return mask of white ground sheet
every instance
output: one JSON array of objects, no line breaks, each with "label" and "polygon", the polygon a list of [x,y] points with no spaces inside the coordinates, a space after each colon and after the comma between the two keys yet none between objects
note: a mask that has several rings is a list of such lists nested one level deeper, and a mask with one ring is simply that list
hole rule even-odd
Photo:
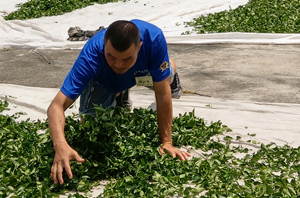
[{"label": "white ground sheet", "polygon": [[[67,41],[68,36],[67,32],[70,27],[78,26],[84,30],[95,30],[100,26],[107,26],[112,22],[119,19],[127,19],[137,18],[151,22],[160,27],[164,32],[169,43],[259,43],[300,44],[300,34],[265,34],[233,33],[194,35],[182,36],[181,32],[193,29],[184,25],[183,21],[190,21],[194,17],[204,14],[216,12],[246,4],[249,0],[212,0],[208,1],[198,0],[165,0],[161,1],[141,0],[131,0],[126,2],[111,3],[103,5],[95,5],[60,16],[46,17],[38,19],[6,21],[0,16],[0,48],[12,46],[28,46],[42,48],[81,48],[85,42],[73,42]],[[245,143],[250,138],[247,134],[256,133],[256,137],[250,137],[258,142],[265,143],[275,142],[279,145],[289,144],[296,147],[300,146],[300,104],[291,104],[257,103],[245,101],[231,101],[222,99],[202,97],[197,95],[189,95],[185,94],[178,100],[173,99],[174,117],[180,113],[189,112],[194,109],[197,116],[205,119],[208,123],[219,120],[233,130],[231,136],[241,136]],[[59,89],[28,87],[6,84],[0,84],[0,97],[8,96],[11,110],[2,112],[10,114],[21,111],[28,115],[22,115],[20,119],[30,118],[34,120],[46,118],[46,109]],[[153,92],[147,89],[134,87],[131,92],[134,107],[154,108],[155,104]],[[15,5],[26,0],[0,0],[0,15],[16,10]],[[78,101],[74,108],[66,111],[68,116],[73,112],[77,113]]]},{"label": "white ground sheet", "polygon": [[[241,5],[245,5],[249,0],[212,0],[208,1],[198,0],[165,0],[161,1],[141,0],[131,0],[126,2],[110,3],[102,5],[98,4],[68,13],[60,16],[46,17],[23,21],[19,20],[7,21],[0,17],[0,46],[5,47],[13,45],[28,46],[32,46],[42,48],[80,48],[86,42],[73,42],[67,41],[68,36],[67,32],[70,27],[77,26],[84,30],[96,30],[100,26],[106,27],[115,20],[123,19],[128,20],[135,18],[141,19],[153,23],[162,29],[169,43],[278,43],[282,44],[287,43],[300,43],[300,35],[296,34],[259,34],[237,33],[211,34],[182,36],[181,33],[194,28],[185,26],[184,22],[190,21],[194,18],[204,14],[212,13],[235,8]],[[0,16],[11,12],[18,9],[14,6],[18,3],[26,2],[26,0],[1,0],[0,5]]]}]

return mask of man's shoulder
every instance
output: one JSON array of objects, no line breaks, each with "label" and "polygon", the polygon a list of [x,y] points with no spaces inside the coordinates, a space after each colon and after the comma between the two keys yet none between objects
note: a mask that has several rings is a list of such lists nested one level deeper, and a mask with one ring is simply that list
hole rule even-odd
[{"label": "man's shoulder", "polygon": [[101,50],[104,46],[104,36],[106,29],[104,29],[102,30],[97,33],[91,38],[87,41],[86,46],[87,48],[88,46],[94,49],[96,49],[101,51]]}]

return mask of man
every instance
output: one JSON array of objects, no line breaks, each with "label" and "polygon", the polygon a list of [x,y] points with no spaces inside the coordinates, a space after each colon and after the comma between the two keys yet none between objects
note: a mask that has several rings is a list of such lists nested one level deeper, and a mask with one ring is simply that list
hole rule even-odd
[{"label": "man", "polygon": [[[165,38],[161,30],[155,26],[146,22],[139,20],[133,20],[131,21],[117,21],[113,23],[106,29],[102,30],[94,36],[87,42],[65,80],[60,90],[53,100],[49,107],[47,112],[51,137],[55,151],[54,161],[51,170],[51,177],[55,184],[59,183],[63,184],[62,172],[64,168],[70,180],[72,177],[72,173],[69,162],[72,158],[79,162],[85,161],[68,144],[64,135],[64,129],[65,121],[64,112],[81,94],[80,101],[80,106],[79,110],[80,114],[94,114],[93,104],[100,104],[104,107],[125,106],[130,105],[130,101],[128,93],[128,89],[136,84],[149,86],[153,84],[157,106],[157,115],[159,132],[162,144],[160,148],[160,153],[164,155],[164,148],[174,157],[178,156],[182,160],[186,160],[191,154],[181,151],[172,146],[171,130],[172,124],[172,97],[179,98],[181,93],[181,89],[176,71],[176,67],[175,62],[168,57],[167,46]],[[150,80],[148,75],[151,75]]]}]

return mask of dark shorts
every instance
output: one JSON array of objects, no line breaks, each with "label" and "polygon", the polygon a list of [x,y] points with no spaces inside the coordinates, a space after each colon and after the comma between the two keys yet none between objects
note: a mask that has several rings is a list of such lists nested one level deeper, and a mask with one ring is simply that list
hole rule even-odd
[{"label": "dark shorts", "polygon": [[[80,101],[79,114],[95,115],[94,108],[94,104],[98,105],[102,105],[103,108],[114,107],[116,106],[116,93],[112,93],[110,92],[105,88],[101,85],[94,81],[91,81],[88,85],[84,90],[80,97]],[[171,65],[170,68],[170,84],[172,83],[174,76],[174,71]]]},{"label": "dark shorts", "polygon": [[115,101],[116,94],[110,92],[105,88],[101,85],[94,81],[91,81],[88,85],[84,90],[80,97],[80,101],[79,114],[84,114],[93,115],[95,114],[94,109],[94,104],[98,105],[102,105],[103,108],[114,107],[116,106],[116,99]]}]

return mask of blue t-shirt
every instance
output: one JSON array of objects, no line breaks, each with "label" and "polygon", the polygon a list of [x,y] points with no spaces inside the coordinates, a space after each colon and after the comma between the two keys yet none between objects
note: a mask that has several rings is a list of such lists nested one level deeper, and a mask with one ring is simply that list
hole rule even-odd
[{"label": "blue t-shirt", "polygon": [[131,21],[137,26],[140,32],[140,38],[143,43],[139,52],[136,63],[124,74],[116,74],[109,66],[105,58],[104,51],[104,37],[106,29],[99,32],[95,35],[86,43],[76,61],[67,76],[60,90],[68,97],[75,100],[82,92],[91,80],[96,81],[107,89],[110,93],[117,93],[130,88],[136,85],[135,77],[144,76],[150,73],[154,82],[159,82],[170,76],[169,60],[166,41],[161,29],[147,22],[135,19]]}]

